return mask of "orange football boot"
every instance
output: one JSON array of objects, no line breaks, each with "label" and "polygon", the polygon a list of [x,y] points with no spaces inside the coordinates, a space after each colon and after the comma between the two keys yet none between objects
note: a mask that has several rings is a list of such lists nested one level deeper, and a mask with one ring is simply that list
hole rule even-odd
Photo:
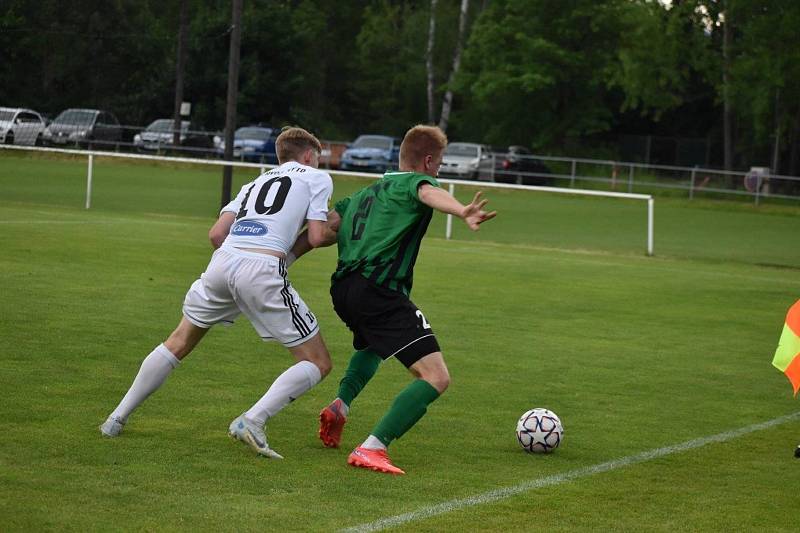
[{"label": "orange football boot", "polygon": [[403,470],[393,465],[387,454],[386,450],[367,449],[359,446],[352,452],[348,458],[348,464],[357,467],[367,468],[375,471],[397,475],[406,474]]}]

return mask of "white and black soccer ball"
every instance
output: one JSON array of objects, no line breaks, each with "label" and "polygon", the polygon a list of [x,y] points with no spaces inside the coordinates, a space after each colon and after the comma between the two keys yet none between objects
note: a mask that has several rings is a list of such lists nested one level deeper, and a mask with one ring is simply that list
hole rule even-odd
[{"label": "white and black soccer ball", "polygon": [[517,424],[516,433],[518,441],[525,451],[533,453],[549,453],[558,447],[563,437],[564,430],[560,419],[554,412],[544,408],[534,408],[524,413],[520,418]]}]

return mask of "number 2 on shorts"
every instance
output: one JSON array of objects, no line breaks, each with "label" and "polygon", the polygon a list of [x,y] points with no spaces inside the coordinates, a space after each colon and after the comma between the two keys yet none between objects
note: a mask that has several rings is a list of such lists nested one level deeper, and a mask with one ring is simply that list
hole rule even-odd
[{"label": "number 2 on shorts", "polygon": [[423,314],[420,310],[416,310],[416,316],[420,319],[423,327],[423,329],[427,330],[431,329],[431,325],[430,324],[426,319]]}]

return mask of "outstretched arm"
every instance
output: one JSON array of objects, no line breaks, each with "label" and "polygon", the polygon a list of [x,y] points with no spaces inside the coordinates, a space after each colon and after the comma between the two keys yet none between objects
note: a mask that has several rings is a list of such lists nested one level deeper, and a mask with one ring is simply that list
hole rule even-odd
[{"label": "outstretched arm", "polygon": [[475,195],[471,203],[466,206],[462,204],[449,193],[440,188],[427,184],[422,184],[418,189],[418,196],[420,200],[427,205],[441,212],[457,216],[463,220],[471,230],[477,231],[482,223],[495,217],[497,213],[497,211],[487,212],[483,209],[489,200],[480,200],[482,192],[478,191]]},{"label": "outstretched arm", "polygon": [[226,211],[222,213],[218,219],[209,231],[209,238],[214,249],[216,249],[220,247],[226,238],[235,219],[235,213]]}]

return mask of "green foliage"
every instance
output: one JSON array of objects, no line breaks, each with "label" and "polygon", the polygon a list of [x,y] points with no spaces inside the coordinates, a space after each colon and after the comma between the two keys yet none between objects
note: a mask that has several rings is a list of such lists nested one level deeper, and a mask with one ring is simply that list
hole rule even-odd
[{"label": "green foliage", "polygon": [[594,133],[609,129],[613,112],[607,105],[606,74],[619,38],[618,19],[623,2],[600,3],[589,0],[571,2],[569,10],[558,3],[535,0],[505,0],[491,3],[476,22],[466,51],[463,69],[458,84],[461,94],[470,94],[471,118],[481,115],[484,119],[477,125],[454,118],[459,131],[470,129],[474,139],[481,139],[494,144],[519,144],[523,138],[536,148],[558,144],[568,137]]},{"label": "green foliage", "polygon": [[643,114],[651,114],[657,119],[665,111],[679,107],[691,97],[690,91],[696,88],[692,82],[698,76],[708,81],[717,79],[720,60],[715,54],[711,37],[705,30],[705,23],[697,8],[703,2],[691,1],[676,2],[669,10],[657,2],[641,0],[627,3],[621,11],[621,40],[616,60],[610,67],[609,85],[621,88],[625,95],[622,110],[634,109]]},{"label": "green foliage", "polygon": [[[783,2],[778,0],[753,2],[738,0],[732,2],[731,22],[739,35],[735,51],[736,59],[732,66],[732,97],[739,114],[752,133],[752,137],[761,142],[768,141],[774,134],[776,126],[781,128],[784,143],[792,134],[792,126],[796,128],[800,105],[797,98],[800,91],[800,5],[796,2]],[[778,117],[776,123],[776,105]]]},{"label": "green foliage", "polygon": [[143,123],[153,117],[142,113],[163,108],[162,100],[170,110],[174,74],[169,66],[173,54],[165,55],[165,47],[171,46],[171,26],[176,16],[171,6],[164,10],[158,2],[98,2],[87,0],[71,2],[67,9],[61,1],[28,2],[20,0],[11,2],[0,22],[0,46],[4,51],[4,57],[0,64],[0,78],[8,81],[0,85],[0,102],[41,109],[53,116],[67,107],[102,107],[116,112],[124,122]]}]

